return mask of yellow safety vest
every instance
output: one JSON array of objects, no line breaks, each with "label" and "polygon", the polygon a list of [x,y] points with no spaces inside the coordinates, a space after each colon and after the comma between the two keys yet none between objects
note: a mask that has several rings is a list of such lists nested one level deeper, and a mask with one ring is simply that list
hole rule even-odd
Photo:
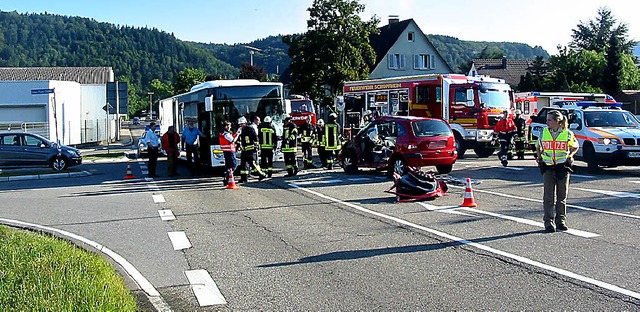
[{"label": "yellow safety vest", "polygon": [[265,127],[260,129],[261,133],[261,143],[260,145],[261,149],[272,149],[274,148],[273,135],[275,133],[273,129]]},{"label": "yellow safety vest", "polygon": [[541,141],[542,147],[542,151],[541,156],[543,161],[548,165],[553,165],[560,164],[564,163],[567,159],[569,148],[570,132],[566,129],[559,133],[555,141],[548,128],[544,128]]},{"label": "yellow safety vest", "polygon": [[326,124],[325,127],[325,134],[324,138],[325,142],[325,150],[329,151],[338,150],[340,149],[340,143],[337,131],[337,125],[333,124]]}]

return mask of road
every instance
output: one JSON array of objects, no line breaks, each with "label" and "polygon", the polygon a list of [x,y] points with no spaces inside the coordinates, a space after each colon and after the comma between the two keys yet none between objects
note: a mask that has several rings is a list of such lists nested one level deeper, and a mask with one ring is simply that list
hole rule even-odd
[{"label": "road", "polygon": [[[64,229],[97,241],[127,258],[154,286],[174,311],[301,310],[333,311],[340,310],[640,310],[640,255],[637,238],[640,233],[640,169],[631,167],[611,168],[596,174],[573,175],[569,197],[568,232],[544,233],[542,222],[542,179],[533,160],[513,161],[504,169],[494,156],[484,160],[472,157],[457,161],[451,176],[457,179],[472,178],[478,208],[459,208],[465,188],[452,182],[445,198],[419,203],[395,203],[395,196],[384,192],[391,184],[380,171],[363,171],[356,175],[346,175],[341,171],[310,170],[292,179],[277,171],[274,179],[244,184],[237,191],[222,188],[221,178],[208,176],[122,181],[126,164],[83,164],[84,169],[94,173],[89,177],[56,181],[0,182],[0,216]],[[134,175],[141,178],[145,165],[133,161]],[[158,211],[171,211],[176,220],[162,221]],[[187,240],[169,240],[168,232],[176,233]],[[193,282],[197,273],[204,273],[199,282]]]}]

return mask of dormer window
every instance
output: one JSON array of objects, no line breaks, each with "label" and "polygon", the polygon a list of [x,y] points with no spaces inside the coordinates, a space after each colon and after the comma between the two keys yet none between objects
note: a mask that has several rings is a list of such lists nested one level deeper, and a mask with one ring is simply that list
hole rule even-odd
[{"label": "dormer window", "polygon": [[414,42],[415,38],[415,33],[413,32],[408,32],[407,38],[409,42]]}]

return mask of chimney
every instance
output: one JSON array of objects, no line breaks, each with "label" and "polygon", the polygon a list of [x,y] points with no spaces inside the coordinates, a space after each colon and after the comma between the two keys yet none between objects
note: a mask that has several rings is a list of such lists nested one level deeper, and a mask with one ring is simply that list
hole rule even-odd
[{"label": "chimney", "polygon": [[505,69],[507,69],[507,57],[505,56],[503,56],[502,61],[502,67]]},{"label": "chimney", "polygon": [[401,20],[399,20],[399,16],[397,15],[389,15],[388,24],[390,25],[396,23],[397,23]]}]

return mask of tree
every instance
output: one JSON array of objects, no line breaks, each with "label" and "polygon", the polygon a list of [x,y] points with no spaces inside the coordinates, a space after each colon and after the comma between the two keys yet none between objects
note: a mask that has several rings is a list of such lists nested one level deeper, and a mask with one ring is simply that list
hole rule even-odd
[{"label": "tree", "polygon": [[364,5],[359,4],[357,0],[315,0],[309,10],[310,18],[307,22],[308,29],[306,33],[297,35],[286,36],[282,39],[289,47],[288,53],[292,60],[290,66],[292,82],[290,87],[292,92],[302,94],[307,93],[325,105],[332,103],[332,98],[341,87],[344,81],[367,78],[376,59],[375,53],[369,42],[369,35],[378,32],[377,26],[379,19],[375,16],[370,20],[365,22],[358,15],[364,11]]},{"label": "tree", "polygon": [[177,94],[188,92],[190,88],[197,84],[201,83],[205,81],[206,75],[202,70],[190,68],[186,68],[179,73],[174,84],[174,93]]},{"label": "tree", "polygon": [[638,42],[628,39],[628,27],[626,23],[621,23],[616,26],[617,21],[608,7],[602,7],[598,9],[598,15],[595,20],[591,20],[586,23],[580,23],[577,28],[572,30],[572,41],[569,46],[574,49],[579,50],[606,51],[611,40],[611,37],[618,37],[620,49],[626,53],[631,53]]},{"label": "tree", "polygon": [[466,73],[470,70],[473,63],[474,63],[474,59],[502,59],[505,55],[499,48],[495,46],[490,46],[488,45],[483,48],[479,54],[475,56],[470,60],[466,62],[461,63],[458,68],[461,72]]},{"label": "tree", "polygon": [[617,94],[622,90],[619,78],[622,71],[622,52],[620,49],[620,44],[619,37],[614,34],[609,39],[608,47],[607,52],[607,63],[603,75],[603,83],[602,83],[604,91],[608,94]]},{"label": "tree", "polygon": [[173,95],[174,90],[174,86],[171,83],[167,82],[163,82],[158,79],[153,79],[150,84],[150,91],[154,92],[154,97],[158,99],[164,99],[169,97]]},{"label": "tree", "polygon": [[267,75],[265,69],[262,67],[257,66],[249,64],[250,63],[243,62],[241,66],[240,74],[240,78],[243,79],[255,79],[261,81],[266,81]]}]

